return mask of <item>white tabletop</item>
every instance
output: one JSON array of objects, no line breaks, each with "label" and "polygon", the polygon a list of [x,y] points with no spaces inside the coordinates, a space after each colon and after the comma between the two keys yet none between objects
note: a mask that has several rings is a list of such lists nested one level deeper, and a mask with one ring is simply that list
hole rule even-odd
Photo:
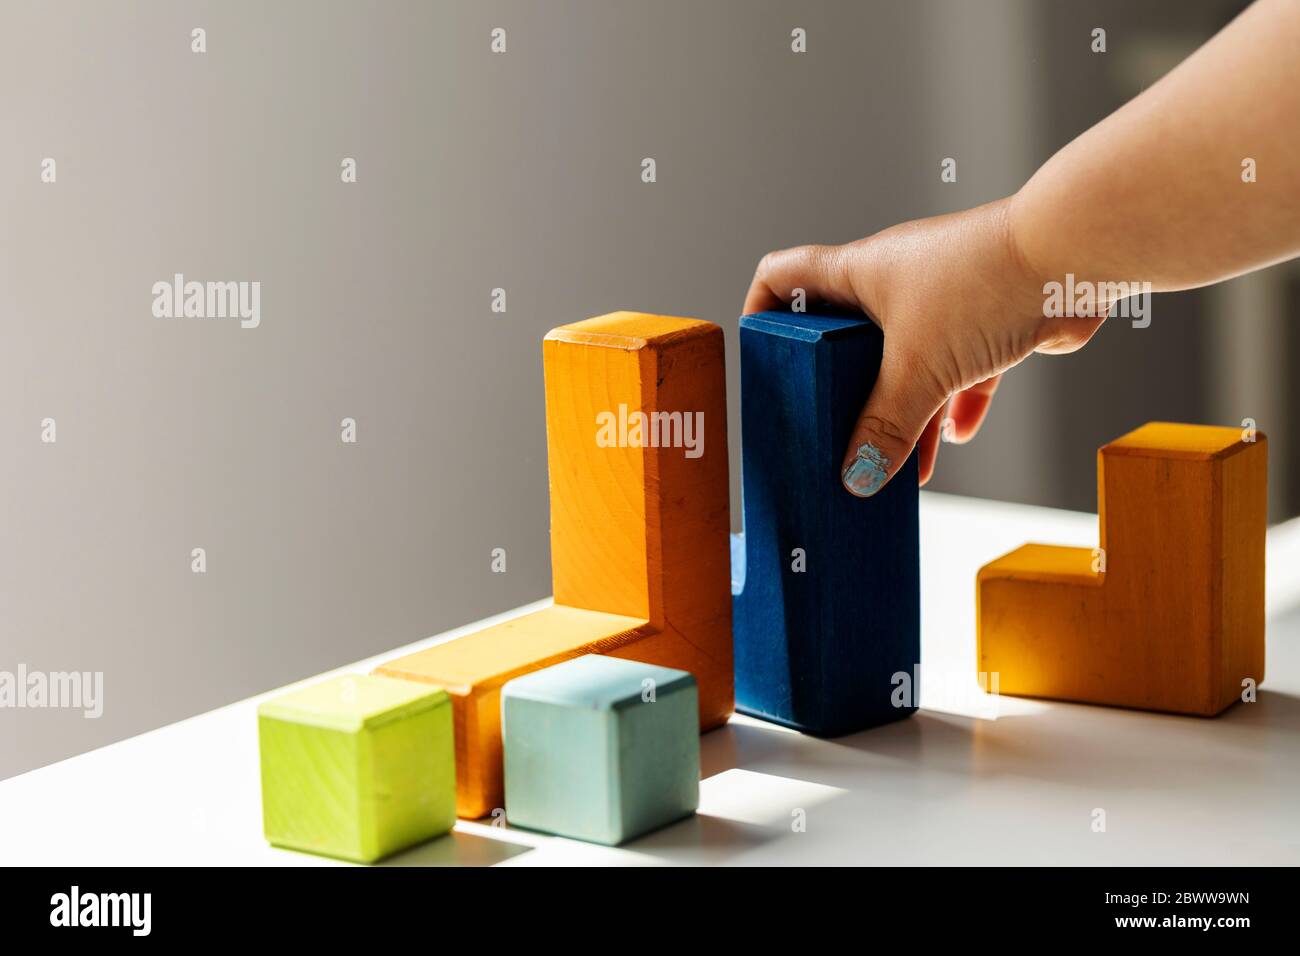
[{"label": "white tabletop", "polygon": [[[1206,719],[980,695],[970,690],[974,681],[974,578],[979,565],[1026,541],[1096,546],[1095,516],[923,493],[921,511],[923,639],[922,710],[909,720],[841,739],[819,740],[741,716],[703,738],[701,805],[697,816],[620,848],[606,848],[482,823],[460,822],[453,833],[390,859],[388,865],[737,863],[742,864],[1076,863],[1081,864],[1300,864],[1300,649],[1300,521],[1269,530],[1268,675],[1256,704],[1238,704],[1217,719]],[[112,865],[336,865],[333,860],[272,848],[262,839],[255,708],[277,690],[0,782],[0,859],[7,864]],[[536,608],[537,604],[411,645],[336,672],[366,672],[379,662]],[[1105,811],[1106,832],[1094,832],[1097,809]]]}]

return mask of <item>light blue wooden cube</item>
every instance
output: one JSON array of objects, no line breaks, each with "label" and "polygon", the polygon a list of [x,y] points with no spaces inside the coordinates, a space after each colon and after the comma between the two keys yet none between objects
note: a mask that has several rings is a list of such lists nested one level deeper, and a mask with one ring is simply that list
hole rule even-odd
[{"label": "light blue wooden cube", "polygon": [[600,655],[587,655],[511,680],[502,688],[502,724],[507,821],[514,825],[608,845],[619,844],[693,813],[698,806],[699,784],[698,694],[694,676],[683,671]]}]

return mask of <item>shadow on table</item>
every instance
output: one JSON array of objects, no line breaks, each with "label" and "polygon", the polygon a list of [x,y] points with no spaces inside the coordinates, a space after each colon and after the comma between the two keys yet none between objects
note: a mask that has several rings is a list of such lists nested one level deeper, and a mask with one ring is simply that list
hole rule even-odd
[{"label": "shadow on table", "polygon": [[1289,694],[1270,691],[1265,687],[1258,691],[1258,699],[1252,703],[1238,703],[1215,720],[1234,726],[1249,727],[1263,727],[1277,730],[1300,731],[1300,698]]},{"label": "shadow on table", "polygon": [[[822,740],[800,736],[777,726],[736,720],[702,739],[702,772],[706,778],[737,767],[826,785],[861,790],[864,773],[882,786],[923,789],[929,798],[969,786],[971,778],[1020,777],[1082,787],[1196,786],[1210,762],[1227,772],[1250,775],[1261,751],[1289,759],[1300,751],[1300,697],[1263,688],[1255,703],[1238,703],[1218,717],[1210,718],[1053,702],[1040,711],[989,721],[922,709],[909,719],[852,735]],[[912,778],[919,767],[927,770],[924,783]]]},{"label": "shadow on table", "polygon": [[836,738],[813,738],[776,725],[733,722],[702,737],[701,751],[702,777],[706,778],[731,769],[763,769],[789,760],[807,768],[844,766],[855,761],[846,760],[845,748],[896,760],[914,761],[920,758],[923,748],[930,749],[947,737],[950,745],[970,741],[973,725],[983,721],[945,714],[921,711],[910,718],[859,733]]},{"label": "shadow on table", "polygon": [[452,831],[444,836],[434,839],[388,858],[376,865],[396,867],[417,866],[489,866],[497,864],[530,851],[531,847],[470,833]]},{"label": "shadow on table", "polygon": [[626,844],[624,849],[652,855],[657,851],[701,850],[707,852],[718,851],[734,853],[752,849],[769,842],[777,836],[770,828],[723,817],[699,813]]}]

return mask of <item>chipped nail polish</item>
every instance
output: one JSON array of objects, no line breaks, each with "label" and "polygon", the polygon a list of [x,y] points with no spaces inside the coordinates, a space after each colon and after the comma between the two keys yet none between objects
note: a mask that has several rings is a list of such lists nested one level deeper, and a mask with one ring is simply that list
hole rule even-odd
[{"label": "chipped nail polish", "polygon": [[855,458],[842,472],[843,482],[852,493],[860,497],[868,497],[875,494],[885,483],[890,462],[873,443],[865,443],[859,447]]}]

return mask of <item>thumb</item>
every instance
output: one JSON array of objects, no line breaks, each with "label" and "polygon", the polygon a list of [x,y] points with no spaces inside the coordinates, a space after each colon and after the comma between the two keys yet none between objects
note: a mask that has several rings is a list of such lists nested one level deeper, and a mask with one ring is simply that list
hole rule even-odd
[{"label": "thumb", "polygon": [[911,453],[927,424],[948,398],[928,373],[917,374],[918,366],[903,360],[896,350],[892,352],[886,347],[876,382],[855,426],[842,468],[842,482],[848,490],[859,497],[869,497],[877,493],[900,469]]}]

